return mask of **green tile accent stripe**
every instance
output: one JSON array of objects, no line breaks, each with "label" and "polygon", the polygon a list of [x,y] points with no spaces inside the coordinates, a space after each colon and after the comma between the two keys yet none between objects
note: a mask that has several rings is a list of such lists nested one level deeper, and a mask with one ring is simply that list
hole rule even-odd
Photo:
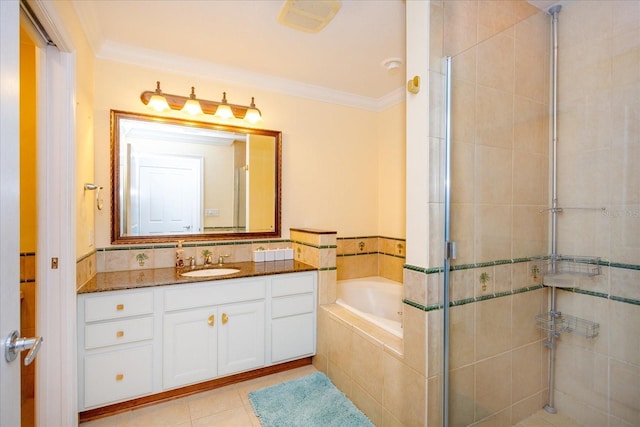
[{"label": "green tile accent stripe", "polygon": [[[450,307],[460,306],[472,303],[484,301],[527,292],[533,291],[544,288],[543,284],[534,286],[524,287],[516,290],[500,292],[498,293],[484,295],[476,297],[468,298],[449,302]],[[444,308],[442,304],[427,306],[426,307],[413,301],[407,299],[403,299],[403,303],[426,312]]]},{"label": "green tile accent stripe", "polygon": [[638,300],[622,297],[614,296],[610,296],[609,299],[612,300],[619,302],[627,303],[640,306],[640,300]]},{"label": "green tile accent stripe", "polygon": [[577,288],[556,288],[559,290],[566,292],[574,293],[579,294],[611,300],[619,302],[631,304],[636,305],[640,305],[640,300],[608,294],[600,292],[596,292]]},{"label": "green tile accent stripe", "polygon": [[321,271],[330,271],[337,270],[337,267],[322,267],[324,268],[319,268],[316,270]]},{"label": "green tile accent stripe", "polygon": [[[293,243],[317,249],[337,249],[337,245],[315,245],[310,243],[292,240],[287,241]],[[282,242],[287,242],[285,241],[279,241]]]}]

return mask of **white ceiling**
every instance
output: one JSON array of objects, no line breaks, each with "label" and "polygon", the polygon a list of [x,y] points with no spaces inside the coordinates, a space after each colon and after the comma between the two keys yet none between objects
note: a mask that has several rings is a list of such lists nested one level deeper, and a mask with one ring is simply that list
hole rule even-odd
[{"label": "white ceiling", "polygon": [[[377,110],[396,103],[404,98],[405,70],[405,0],[342,0],[342,6],[333,20],[318,33],[307,33],[284,26],[276,20],[284,0],[71,0],[96,55],[101,58],[156,67],[214,80],[251,86]],[[395,57],[402,59],[401,68],[389,71],[381,65],[384,60]]]}]

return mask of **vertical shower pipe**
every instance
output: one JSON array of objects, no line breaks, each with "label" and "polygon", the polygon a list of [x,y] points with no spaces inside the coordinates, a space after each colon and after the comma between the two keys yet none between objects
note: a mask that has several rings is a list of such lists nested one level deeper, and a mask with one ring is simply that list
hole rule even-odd
[{"label": "vertical shower pipe", "polygon": [[444,256],[443,279],[443,384],[442,393],[443,427],[448,427],[449,423],[449,348],[450,336],[449,323],[450,309],[449,305],[450,293],[450,263],[451,259],[455,259],[455,243],[450,240],[451,180],[451,83],[452,79],[451,70],[452,57],[445,57],[445,147],[444,182]]},{"label": "vertical shower pipe", "polygon": [[[557,251],[557,215],[561,211],[558,207],[557,184],[557,119],[558,97],[557,93],[558,79],[558,15],[561,9],[561,5],[555,5],[548,11],[552,18],[552,41],[553,45],[552,50],[552,127],[552,210],[551,255],[551,265],[552,273],[555,269],[555,261],[558,256]],[[555,366],[555,342],[556,334],[554,328],[557,314],[556,309],[556,290],[553,286],[552,289],[550,313],[552,325],[552,331],[549,332],[547,344],[550,352],[549,357],[549,383],[548,402],[544,408],[547,412],[554,414],[557,412],[554,406]]]}]

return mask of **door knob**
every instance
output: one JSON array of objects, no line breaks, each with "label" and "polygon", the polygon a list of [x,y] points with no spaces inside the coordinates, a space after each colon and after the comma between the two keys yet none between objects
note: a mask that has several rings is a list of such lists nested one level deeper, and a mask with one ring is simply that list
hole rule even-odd
[{"label": "door knob", "polygon": [[5,360],[8,362],[14,361],[19,353],[25,350],[30,350],[26,357],[25,356],[24,365],[26,366],[30,365],[33,361],[43,341],[41,336],[30,338],[22,337],[21,339],[17,330],[15,330],[5,339]]}]

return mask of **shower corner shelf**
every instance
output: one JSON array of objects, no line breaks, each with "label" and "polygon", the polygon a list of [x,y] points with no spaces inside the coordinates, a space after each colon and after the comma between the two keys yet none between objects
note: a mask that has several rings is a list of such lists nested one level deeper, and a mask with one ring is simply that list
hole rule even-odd
[{"label": "shower corner shelf", "polygon": [[558,312],[550,312],[541,314],[535,316],[537,328],[549,333],[553,334],[557,337],[564,332],[581,336],[590,339],[596,338],[599,333],[599,323],[594,322]]},{"label": "shower corner shelf", "polygon": [[564,274],[590,277],[602,274],[601,273],[600,257],[574,256],[565,256],[560,255],[541,258],[537,260],[540,266],[540,271],[543,276],[552,276]]}]

